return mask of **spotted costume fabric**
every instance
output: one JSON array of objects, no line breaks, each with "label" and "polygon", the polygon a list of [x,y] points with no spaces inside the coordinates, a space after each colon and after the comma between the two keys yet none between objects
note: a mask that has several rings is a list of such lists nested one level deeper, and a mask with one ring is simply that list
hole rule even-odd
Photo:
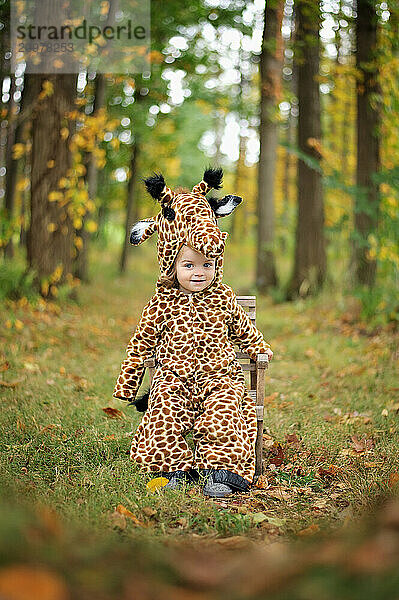
[{"label": "spotted costume fabric", "polygon": [[[157,365],[151,389],[148,409],[134,436],[130,452],[130,457],[147,471],[167,471],[216,468],[229,470],[251,484],[255,467],[255,446],[257,427],[254,401],[248,395],[242,370],[235,356],[235,343],[253,358],[270,347],[239,304],[233,291],[229,286],[221,283],[191,294],[186,294],[175,288],[163,292],[158,290],[145,307],[136,330],[127,347],[127,354],[114,390],[114,398],[134,399],[144,375],[144,360],[155,355]],[[185,440],[185,435],[192,430],[195,447],[194,455]]]},{"label": "spotted costume fabric", "polygon": [[[131,444],[130,457],[146,472],[166,472],[210,469],[225,470],[228,476],[224,481],[244,491],[252,483],[255,469],[255,445],[257,430],[255,406],[246,389],[244,375],[235,355],[235,345],[255,359],[258,353],[264,353],[270,347],[238,302],[233,290],[222,282],[224,241],[227,235],[220,231],[217,225],[217,210],[232,211],[239,202],[228,197],[212,204],[204,197],[209,187],[202,182],[189,194],[175,194],[163,185],[162,192],[168,199],[167,208],[173,209],[174,217],[170,222],[162,212],[151,221],[150,229],[158,232],[158,252],[161,274],[170,273],[181,246],[187,244],[209,257],[215,258],[216,267],[214,281],[204,290],[187,294],[176,288],[165,288],[158,279],[156,292],[144,308],[140,320],[127,348],[127,354],[113,392],[114,397],[124,400],[134,400],[143,378],[145,359],[156,356],[156,369],[151,388],[148,409],[137,429]],[[148,224],[133,226],[132,233],[135,245],[148,237]],[[194,450],[187,444],[186,436],[191,431]]]}]

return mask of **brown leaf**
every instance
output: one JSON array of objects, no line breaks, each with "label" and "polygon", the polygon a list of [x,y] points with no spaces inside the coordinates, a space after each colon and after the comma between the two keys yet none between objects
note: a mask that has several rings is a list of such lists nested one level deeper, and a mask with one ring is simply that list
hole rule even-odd
[{"label": "brown leaf", "polygon": [[364,452],[373,448],[374,446],[374,441],[372,438],[368,439],[364,438],[360,440],[356,437],[358,436],[353,435],[351,438],[352,442],[351,447],[355,452],[359,453]]},{"label": "brown leaf", "polygon": [[306,528],[301,530],[296,534],[301,537],[305,537],[313,535],[318,532],[319,532],[320,529],[318,524],[312,524]]},{"label": "brown leaf", "polygon": [[279,394],[279,392],[275,392],[270,395],[266,396],[265,395],[264,402],[266,403],[270,403],[274,401],[274,400],[278,398]]},{"label": "brown leaf", "polygon": [[326,468],[320,467],[318,470],[318,474],[323,478],[330,479],[328,478],[333,478],[337,473],[341,471],[341,469],[340,469],[334,465],[330,465]]},{"label": "brown leaf", "polygon": [[397,472],[391,472],[388,480],[388,484],[390,487],[394,487],[398,484],[399,480],[399,473]]},{"label": "brown leaf", "polygon": [[267,489],[270,485],[267,479],[264,475],[261,475],[258,479],[255,485],[256,488],[261,489]]},{"label": "brown leaf", "polygon": [[115,510],[110,516],[111,521],[114,527],[116,527],[122,530],[122,531],[126,529],[126,520],[125,516],[119,513],[119,512]]},{"label": "brown leaf", "polygon": [[273,497],[280,500],[287,500],[291,498],[292,494],[288,492],[288,491],[281,488],[273,488],[275,489],[266,490],[266,494],[269,496]]},{"label": "brown leaf", "polygon": [[10,382],[0,381],[0,386],[4,387],[13,388],[20,384],[23,381],[21,380],[15,380],[17,381]]},{"label": "brown leaf", "polygon": [[120,410],[110,407],[102,408],[102,410],[106,413],[107,417],[111,418],[115,418],[124,419],[125,417],[125,415]]},{"label": "brown leaf", "polygon": [[69,596],[66,585],[59,575],[51,572],[46,569],[27,565],[17,565],[19,564],[6,567],[0,570],[0,597],[5,600],[32,600],[36,599],[45,600],[67,600]]},{"label": "brown leaf", "polygon": [[9,369],[10,367],[10,365],[7,361],[3,363],[0,367],[0,372],[3,372]]},{"label": "brown leaf", "polygon": [[157,511],[151,507],[147,507],[149,506],[142,508],[142,511],[146,516],[150,518],[154,517],[157,513]]},{"label": "brown leaf", "polygon": [[246,548],[251,545],[251,541],[247,538],[243,536],[232,536],[227,538],[220,538],[215,540],[215,544],[216,543],[224,547],[229,549]]},{"label": "brown leaf", "polygon": [[287,434],[285,435],[286,441],[289,444],[297,448],[299,448],[301,444],[301,442],[299,438],[297,437],[296,433],[291,433],[293,434]]},{"label": "brown leaf", "polygon": [[271,448],[270,447],[269,451],[271,455],[271,458],[269,458],[269,463],[276,465],[274,466],[279,466],[283,463],[285,458],[283,449],[280,443],[279,442],[275,442]]}]

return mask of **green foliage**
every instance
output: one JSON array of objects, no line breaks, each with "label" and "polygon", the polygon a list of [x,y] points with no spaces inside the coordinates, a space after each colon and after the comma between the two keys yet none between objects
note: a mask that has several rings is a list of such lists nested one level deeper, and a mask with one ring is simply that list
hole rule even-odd
[{"label": "green foliage", "polygon": [[17,300],[23,297],[30,299],[36,298],[38,295],[33,286],[33,282],[35,275],[34,271],[27,271],[26,267],[19,261],[14,259],[12,260],[6,260],[0,264],[0,300],[8,299]]}]

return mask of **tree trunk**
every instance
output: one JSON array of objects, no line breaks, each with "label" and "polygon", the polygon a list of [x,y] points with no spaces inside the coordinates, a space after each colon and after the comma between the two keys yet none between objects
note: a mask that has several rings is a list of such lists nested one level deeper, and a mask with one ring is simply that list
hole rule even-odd
[{"label": "tree trunk", "polygon": [[[76,232],[82,240],[82,247],[76,250],[76,255],[74,261],[74,275],[85,282],[89,281],[88,269],[89,259],[89,249],[90,235],[85,226],[89,215],[86,211],[82,218],[82,228]],[[95,201],[98,185],[98,170],[92,153],[86,153],[85,161],[86,173],[86,178],[88,189],[88,195],[90,200]],[[93,113],[94,115],[105,103],[106,82],[103,74],[98,73],[96,79],[96,84],[94,96]]]},{"label": "tree trunk", "polygon": [[[17,104],[14,100],[14,94],[16,90],[15,80],[15,76],[11,74],[8,108],[7,121],[7,138],[5,155],[6,169],[5,198],[5,216],[11,227],[14,216],[14,196],[16,167],[16,161],[13,160],[13,148],[16,136],[17,110]],[[10,259],[14,257],[14,251],[12,238],[11,236],[4,247],[4,257]]]},{"label": "tree trunk", "polygon": [[274,204],[274,192],[276,157],[278,138],[278,127],[273,113],[281,94],[282,47],[281,32],[281,26],[283,7],[282,0],[266,3],[262,48],[260,63],[260,100],[261,118],[259,131],[260,143],[260,155],[258,169],[258,199],[257,214],[258,218],[257,231],[257,261],[256,286],[260,292],[265,292],[270,287],[276,286],[277,278],[273,248],[275,223]]},{"label": "tree trunk", "polygon": [[131,227],[137,219],[138,212],[137,211],[137,202],[135,202],[135,197],[137,177],[137,169],[139,146],[139,141],[137,136],[134,143],[132,146],[132,150],[130,166],[130,176],[127,188],[127,203],[125,229],[125,237],[120,260],[120,272],[121,274],[126,272],[128,252],[129,245],[130,229]]},{"label": "tree trunk", "polygon": [[[298,205],[294,270],[287,291],[287,299],[291,300],[298,295],[303,296],[314,293],[323,285],[326,273],[326,257],[324,231],[324,210],[321,172],[310,167],[299,157],[297,171]],[[297,38],[303,53],[298,65],[298,95],[299,107],[298,130],[298,146],[300,151],[320,162],[321,157],[317,148],[321,138],[320,105],[319,85],[317,78],[319,71],[319,25],[320,15],[318,5],[311,6],[302,0],[297,5]]]},{"label": "tree trunk", "polygon": [[372,63],[377,40],[377,18],[374,4],[369,0],[357,0],[356,39],[357,48],[356,59],[356,65],[363,78],[357,84],[357,162],[356,183],[358,187],[355,203],[353,246],[353,262],[355,270],[355,278],[358,283],[373,286],[376,275],[376,261],[368,258],[367,253],[369,246],[367,237],[377,229],[379,214],[379,186],[372,181],[373,174],[378,172],[380,165],[380,154],[378,134],[377,130],[380,120],[379,109],[371,105],[371,99],[374,94],[380,93],[377,69]]},{"label": "tree trunk", "polygon": [[49,192],[60,191],[58,184],[61,177],[68,177],[68,170],[71,166],[71,154],[69,148],[61,136],[61,127],[71,127],[71,121],[66,114],[73,110],[76,91],[76,74],[60,74],[58,75],[36,75],[41,85],[46,79],[53,85],[53,92],[41,99],[37,97],[33,115],[32,130],[31,206],[31,221],[28,236],[28,259],[30,268],[36,270],[36,283],[40,283],[40,290],[43,295],[52,295],[56,293],[55,289],[51,284],[63,283],[71,277],[73,241],[73,226],[68,210],[68,201],[64,206],[61,202],[49,200]]}]

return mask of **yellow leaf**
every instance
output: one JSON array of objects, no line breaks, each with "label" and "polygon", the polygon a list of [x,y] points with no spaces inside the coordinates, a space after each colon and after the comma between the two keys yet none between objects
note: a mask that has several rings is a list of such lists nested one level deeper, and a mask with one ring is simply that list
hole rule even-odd
[{"label": "yellow leaf", "polygon": [[68,179],[64,177],[61,177],[58,183],[58,187],[60,188],[64,188],[68,187]]},{"label": "yellow leaf", "polygon": [[98,227],[97,223],[95,221],[91,220],[87,221],[87,222],[85,227],[88,232],[92,233],[96,231],[97,231]]},{"label": "yellow leaf", "polygon": [[22,330],[24,326],[22,321],[21,321],[17,319],[15,321],[15,328],[20,331],[21,330]]},{"label": "yellow leaf", "polygon": [[158,490],[162,488],[167,484],[169,480],[167,478],[163,477],[158,477],[151,480],[147,483],[146,488],[153,493]]},{"label": "yellow leaf", "polygon": [[76,248],[81,249],[83,246],[83,241],[81,237],[77,236],[74,239],[74,246],[75,244]]},{"label": "yellow leaf", "polygon": [[73,221],[73,225],[75,229],[81,229],[82,225],[82,219],[80,218],[75,218]]},{"label": "yellow leaf", "polygon": [[67,127],[63,127],[60,132],[60,137],[64,140],[68,138],[69,134],[69,129]]},{"label": "yellow leaf", "polygon": [[53,223],[48,223],[47,228],[47,229],[49,232],[53,232],[57,230],[58,227],[57,224]]},{"label": "yellow leaf", "polygon": [[50,96],[54,93],[54,89],[53,85],[49,80],[45,80],[42,85],[42,90],[38,96],[39,100],[41,100],[48,96]]},{"label": "yellow leaf", "polygon": [[48,194],[48,200],[51,202],[55,201],[59,201],[63,199],[63,195],[61,192],[57,191],[53,191]]},{"label": "yellow leaf", "polygon": [[19,191],[25,191],[27,188],[29,184],[29,179],[25,177],[19,180],[16,186],[18,192]]},{"label": "yellow leaf", "polygon": [[20,158],[24,155],[25,151],[25,145],[21,143],[18,143],[13,145],[13,150],[12,148],[13,154],[13,159],[16,160]]},{"label": "yellow leaf", "polygon": [[52,158],[52,160],[49,160],[47,163],[47,167],[49,168],[53,168],[55,164],[55,162]]}]

